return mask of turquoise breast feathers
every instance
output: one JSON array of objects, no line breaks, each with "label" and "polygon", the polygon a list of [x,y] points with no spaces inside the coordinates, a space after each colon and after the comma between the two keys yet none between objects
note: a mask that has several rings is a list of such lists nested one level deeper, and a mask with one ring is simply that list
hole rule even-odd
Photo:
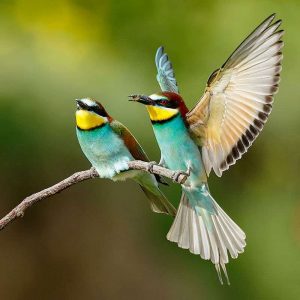
[{"label": "turquoise breast feathers", "polygon": [[128,169],[128,162],[133,159],[133,157],[125,146],[123,140],[113,131],[108,123],[106,123],[100,127],[88,131],[82,130],[78,128],[76,129],[79,142],[83,152],[88,159],[96,169],[99,174],[100,178],[106,178],[113,179],[114,176],[120,172]]}]

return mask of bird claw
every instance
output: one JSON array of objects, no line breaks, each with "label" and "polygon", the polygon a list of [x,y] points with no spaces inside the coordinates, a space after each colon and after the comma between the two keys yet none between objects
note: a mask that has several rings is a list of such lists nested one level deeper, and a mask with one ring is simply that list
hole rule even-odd
[{"label": "bird claw", "polygon": [[186,174],[189,176],[190,176],[192,168],[189,164],[187,171],[186,170]]},{"label": "bird claw", "polygon": [[92,177],[92,178],[96,178],[100,176],[99,175],[95,167],[91,167]]},{"label": "bird claw", "polygon": [[153,173],[153,167],[154,165],[158,165],[156,161],[151,161],[148,163],[147,170],[149,173]]},{"label": "bird claw", "polygon": [[[184,184],[187,179],[189,175],[187,172],[181,171],[175,171],[172,177],[172,179],[174,182],[178,182],[180,184]],[[183,178],[179,181],[180,176],[183,176]]]},{"label": "bird claw", "polygon": [[[192,168],[190,167],[192,166],[188,166],[188,167],[187,171],[183,172],[185,171],[175,171],[172,177],[172,179],[174,182],[178,182],[180,184],[184,184],[188,177],[190,176]],[[180,176],[183,176],[180,181],[179,180]]]}]

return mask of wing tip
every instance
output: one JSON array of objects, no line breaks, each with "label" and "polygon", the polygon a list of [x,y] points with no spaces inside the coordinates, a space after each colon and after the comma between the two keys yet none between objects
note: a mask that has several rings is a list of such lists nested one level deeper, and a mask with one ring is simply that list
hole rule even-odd
[{"label": "wing tip", "polygon": [[167,53],[164,50],[164,46],[160,46],[157,50],[155,57],[155,63],[158,69],[163,67],[169,60]]},{"label": "wing tip", "polygon": [[282,21],[282,19],[280,19],[276,20],[273,24],[274,25],[278,25],[278,27],[281,25]]},{"label": "wing tip", "polygon": [[160,45],[156,51],[155,60],[157,61],[164,53],[164,46],[161,45],[161,47]]},{"label": "wing tip", "polygon": [[268,17],[274,19],[276,15],[275,11],[274,13],[273,13]]},{"label": "wing tip", "polygon": [[158,69],[159,66],[159,63],[160,59],[164,52],[164,46],[159,46],[157,50],[156,49],[155,59],[155,63]]},{"label": "wing tip", "polygon": [[160,45],[157,50],[157,53],[159,51],[164,52],[164,46],[162,45]]},{"label": "wing tip", "polygon": [[269,16],[263,21],[262,22],[257,28],[258,28],[265,25],[265,24],[269,24],[268,25],[267,27],[271,25],[271,24],[275,18],[276,17],[276,13],[273,13]]},{"label": "wing tip", "polygon": [[267,21],[271,23],[275,18],[276,17],[276,13],[275,12],[273,13],[268,17],[267,17],[263,23],[267,22]]}]

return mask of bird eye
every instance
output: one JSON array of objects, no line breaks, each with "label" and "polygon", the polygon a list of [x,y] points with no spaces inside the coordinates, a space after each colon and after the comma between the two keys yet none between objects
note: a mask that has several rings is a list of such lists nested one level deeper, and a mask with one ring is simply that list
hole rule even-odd
[{"label": "bird eye", "polygon": [[161,99],[160,104],[164,106],[168,105],[168,100],[162,100]]}]

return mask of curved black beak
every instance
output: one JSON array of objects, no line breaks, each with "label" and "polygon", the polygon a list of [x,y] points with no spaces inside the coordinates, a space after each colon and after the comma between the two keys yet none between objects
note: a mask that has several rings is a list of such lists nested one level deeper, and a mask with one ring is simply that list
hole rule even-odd
[{"label": "curved black beak", "polygon": [[77,109],[86,109],[86,105],[79,99],[75,99],[77,105]]},{"label": "curved black beak", "polygon": [[141,103],[145,105],[154,105],[155,103],[150,97],[143,95],[129,95],[128,97],[130,98],[129,101],[132,101]]}]

